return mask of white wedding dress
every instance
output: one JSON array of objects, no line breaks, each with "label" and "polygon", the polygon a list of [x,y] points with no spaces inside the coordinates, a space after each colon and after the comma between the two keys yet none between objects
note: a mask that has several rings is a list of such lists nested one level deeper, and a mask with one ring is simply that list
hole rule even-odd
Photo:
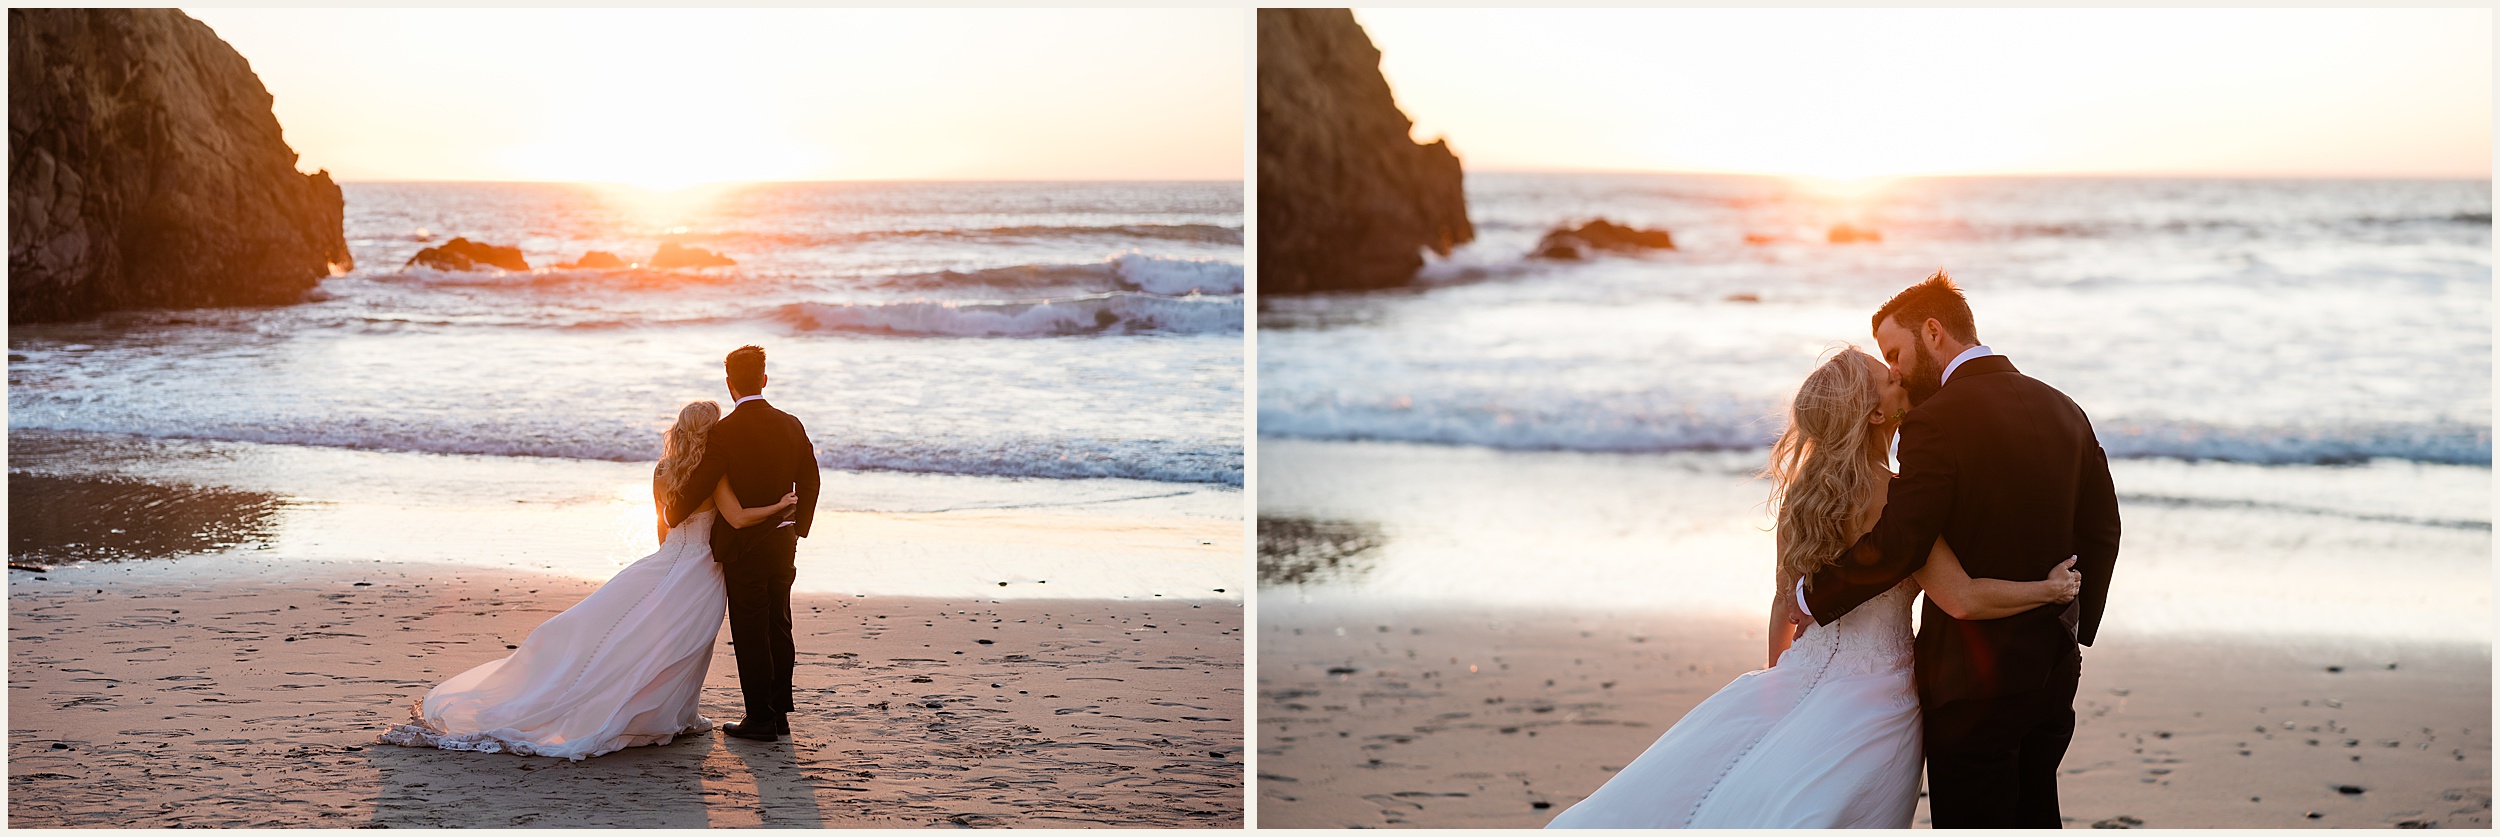
[{"label": "white wedding dress", "polygon": [[714,511],[693,514],[669,533],[656,552],[629,565],[579,603],[541,624],[507,657],[480,665],[436,685],[412,709],[413,723],[395,726],[380,736],[382,742],[409,746],[585,759],[633,746],[669,743],[675,736],[708,731],[713,723],[696,711],[727,602],[723,580],[708,543]]},{"label": "white wedding dress", "polygon": [[1910,606],[1919,589],[1906,580],[1830,624],[1813,626],[1784,653],[1776,667],[1745,673],[1694,708],[1598,790],[1551,821],[1550,828],[1910,828],[1915,813],[1922,761],[1921,724],[1913,680]]}]

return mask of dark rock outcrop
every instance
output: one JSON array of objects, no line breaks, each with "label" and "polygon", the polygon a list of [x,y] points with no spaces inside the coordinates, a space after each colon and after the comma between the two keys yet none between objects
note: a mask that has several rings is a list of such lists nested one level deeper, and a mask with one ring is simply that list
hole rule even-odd
[{"label": "dark rock outcrop", "polygon": [[1658,249],[1676,249],[1671,235],[1667,230],[1641,229],[1618,224],[1599,218],[1577,228],[1558,227],[1544,235],[1531,253],[1531,257],[1551,259],[1582,259],[1597,250],[1624,252]]},{"label": "dark rock outcrop", "polygon": [[9,322],[74,319],[123,308],[285,304],[302,301],[322,278],[353,265],[343,237],[342,193],[326,171],[302,175],[271,108],[272,98],[244,58],[205,25],[173,9],[9,9]]},{"label": "dark rock outcrop", "polygon": [[1475,236],[1466,214],[1460,163],[1443,140],[1420,146],[1409,137],[1412,124],[1398,108],[1379,67],[1380,54],[1347,9],[1260,9],[1257,13],[1259,282],[1263,292],[1286,293],[1391,287],[1408,283],[1423,264],[1421,249],[1443,253]]},{"label": "dark rock outcrop", "polygon": [[630,265],[615,254],[605,251],[589,251],[578,260],[558,265],[558,267],[570,269],[607,269],[628,267]]},{"label": "dark rock outcrop", "polygon": [[701,248],[683,246],[673,243],[663,243],[648,263],[651,267],[660,268],[733,266],[737,264],[734,260]]},{"label": "dark rock outcrop", "polygon": [[530,268],[518,247],[501,246],[471,241],[460,236],[442,245],[421,250],[403,266],[421,266],[442,270],[466,271],[492,267],[513,271],[526,271]]}]

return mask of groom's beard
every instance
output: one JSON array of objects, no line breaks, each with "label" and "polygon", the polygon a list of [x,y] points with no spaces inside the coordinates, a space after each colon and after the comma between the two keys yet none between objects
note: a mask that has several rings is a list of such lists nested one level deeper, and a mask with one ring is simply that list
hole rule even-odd
[{"label": "groom's beard", "polygon": [[1923,343],[1913,343],[1915,363],[1912,370],[1901,382],[1912,407],[1916,408],[1942,388],[1942,368],[1933,352]]}]

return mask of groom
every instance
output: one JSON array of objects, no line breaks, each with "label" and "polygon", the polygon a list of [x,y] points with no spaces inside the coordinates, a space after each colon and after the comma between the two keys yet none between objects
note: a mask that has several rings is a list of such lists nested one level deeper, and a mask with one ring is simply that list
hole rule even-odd
[{"label": "groom", "polygon": [[725,724],[721,730],[734,737],[770,742],[789,732],[787,715],[794,710],[792,685],[795,657],[790,599],[797,538],[807,537],[821,486],[813,450],[800,420],[767,404],[762,394],[767,382],[764,349],[749,344],[733,351],[725,358],[726,382],[734,402],[729,413],[710,429],[704,455],[671,504],[671,528],[707,500],[724,475],[742,506],[768,507],[796,489],[797,503],[776,517],[742,529],[730,526],[725,515],[714,519],[710,542],[726,586],[729,619],[746,714],[744,721]]},{"label": "groom", "polygon": [[1979,343],[1972,314],[1959,289],[1940,271],[1891,299],[1874,316],[1875,339],[1913,404],[1899,431],[1897,475],[1876,528],[1801,585],[1798,598],[1805,617],[1827,625],[1920,569],[1939,536],[1949,543],[1970,577],[2027,581],[2044,579],[2062,560],[2075,555],[2084,586],[2075,600],[1993,620],[1965,621],[1950,617],[1931,599],[1924,605],[1915,645],[1915,679],[1921,702],[1931,813],[1935,827],[2062,827],[2055,786],[2057,767],[2073,735],[2082,645],[2091,645],[2101,618],[2119,545],[2120,521],[2107,461],[2084,412],[2062,393],[2017,371],[2012,363]]}]

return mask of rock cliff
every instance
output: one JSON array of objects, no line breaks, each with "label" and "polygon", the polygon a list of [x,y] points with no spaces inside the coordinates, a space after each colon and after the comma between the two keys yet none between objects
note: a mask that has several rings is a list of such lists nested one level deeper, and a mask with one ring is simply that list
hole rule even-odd
[{"label": "rock cliff", "polygon": [[1408,283],[1423,264],[1421,249],[1443,253],[1475,236],[1466,214],[1460,163],[1443,140],[1421,146],[1410,139],[1411,121],[1398,109],[1379,67],[1380,54],[1347,9],[1262,9],[1258,11],[1258,152],[1259,284],[1262,292],[1286,293],[1391,287]]},{"label": "rock cliff", "polygon": [[343,238],[343,197],[326,172],[302,175],[271,108],[272,98],[244,58],[202,23],[172,9],[9,9],[9,322],[73,319],[122,308],[279,304],[296,302],[333,268],[353,266]]}]

